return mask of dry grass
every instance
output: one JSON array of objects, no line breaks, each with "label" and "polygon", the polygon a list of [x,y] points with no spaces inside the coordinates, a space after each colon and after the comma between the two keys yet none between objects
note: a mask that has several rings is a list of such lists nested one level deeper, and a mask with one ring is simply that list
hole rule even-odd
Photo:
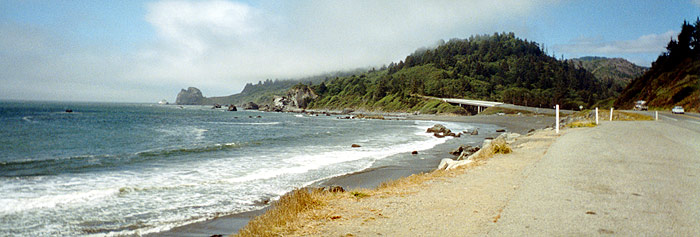
[{"label": "dry grass", "polygon": [[[640,114],[636,113],[625,112],[619,111],[621,112],[617,112],[617,116],[619,120],[626,121],[643,121],[652,120],[654,119],[650,116]],[[613,116],[615,119],[615,113],[614,111]]]},{"label": "dry grass", "polygon": [[594,127],[596,126],[595,122],[588,120],[578,120],[580,121],[575,121],[571,123],[567,124],[567,127],[572,128],[589,127]]},{"label": "dry grass", "polygon": [[430,172],[428,173],[422,173],[410,175],[410,176],[394,180],[387,181],[380,184],[375,191],[382,192],[393,192],[397,190],[406,190],[406,187],[413,186],[417,186],[422,184],[427,181],[440,176],[439,172]]},{"label": "dry grass", "polygon": [[252,219],[236,236],[279,236],[283,233],[287,233],[292,232],[304,223],[298,223],[304,218],[299,218],[300,214],[313,215],[315,214],[307,212],[323,206],[332,194],[318,189],[304,188],[295,190],[282,196],[279,200],[273,203],[270,209],[263,214]]},{"label": "dry grass", "polygon": [[368,193],[356,190],[354,190],[349,193],[354,197],[359,199],[371,196],[371,194],[368,194]]}]

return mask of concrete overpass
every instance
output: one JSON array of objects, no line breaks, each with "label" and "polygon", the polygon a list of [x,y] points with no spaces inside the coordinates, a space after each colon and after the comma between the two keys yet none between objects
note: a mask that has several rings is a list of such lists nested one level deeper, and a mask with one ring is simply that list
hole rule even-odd
[{"label": "concrete overpass", "polygon": [[469,106],[470,107],[476,107],[476,114],[480,113],[484,109],[489,107],[493,107],[504,104],[505,103],[488,101],[472,100],[465,99],[447,98],[442,98],[443,101],[451,104],[458,105],[462,107],[464,107],[468,110],[470,110]]},{"label": "concrete overpass", "polygon": [[[497,107],[506,109],[528,111],[536,114],[540,114],[555,115],[555,110],[552,108],[543,108],[531,107],[509,104],[504,103],[500,102],[487,101],[475,100],[462,99],[450,98],[443,98],[429,97],[435,99],[439,99],[451,104],[460,106],[475,114],[481,113],[485,109],[489,107]],[[560,110],[560,114],[570,114],[575,111],[569,110]]]}]

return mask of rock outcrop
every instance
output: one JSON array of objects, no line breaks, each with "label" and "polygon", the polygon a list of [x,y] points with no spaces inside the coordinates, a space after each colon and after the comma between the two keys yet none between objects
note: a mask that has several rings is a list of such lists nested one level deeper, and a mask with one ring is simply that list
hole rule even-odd
[{"label": "rock outcrop", "polygon": [[252,102],[249,102],[244,104],[240,107],[242,107],[247,110],[258,110],[259,108],[259,107],[256,103]]},{"label": "rock outcrop", "polygon": [[491,157],[495,154],[501,153],[506,154],[512,152],[512,151],[509,145],[512,143],[521,135],[513,133],[503,133],[493,140],[487,139],[482,143],[482,148],[477,151],[473,153],[468,155],[463,151],[461,155],[455,160],[451,159],[442,159],[438,167],[439,170],[447,170],[454,169],[458,167],[468,165],[474,162],[483,161]]},{"label": "rock outcrop", "polygon": [[275,96],[273,99],[272,104],[259,106],[258,110],[267,111],[276,111],[274,112],[291,111],[296,112],[303,111],[309,104],[312,101],[319,97],[308,86],[301,84],[296,86],[295,86],[288,90],[286,96]]},{"label": "rock outcrop", "polygon": [[289,105],[297,109],[301,108],[302,109],[307,107],[309,103],[319,97],[308,86],[303,85],[299,86],[296,86],[290,89],[287,93],[286,97],[289,101]]},{"label": "rock outcrop", "polygon": [[194,87],[189,87],[187,90],[183,89],[178,93],[176,100],[176,104],[179,105],[199,105],[204,104],[206,103],[205,98],[200,90]]}]

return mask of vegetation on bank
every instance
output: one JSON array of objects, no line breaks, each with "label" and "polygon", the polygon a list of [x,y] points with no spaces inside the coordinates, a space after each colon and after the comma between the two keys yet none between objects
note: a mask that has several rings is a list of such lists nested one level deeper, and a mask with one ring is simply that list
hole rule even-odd
[{"label": "vegetation on bank", "polygon": [[498,101],[520,105],[548,108],[558,103],[565,109],[577,108],[581,105],[591,107],[599,101],[614,97],[618,94],[583,68],[578,68],[566,61],[561,61],[548,55],[542,51],[537,43],[517,38],[513,33],[497,33],[492,35],[473,36],[467,39],[454,39],[433,49],[421,49],[408,56],[397,64],[393,63],[387,67],[356,75],[333,78],[311,87],[321,97],[310,104],[310,108],[328,108],[332,109],[351,108],[370,110],[397,111],[411,112],[464,113],[463,109],[438,101],[425,100],[416,95],[448,98],[463,98]]},{"label": "vegetation on bank", "polygon": [[629,109],[633,107],[635,101],[639,100],[643,100],[647,101],[648,106],[654,108],[669,109],[677,105],[683,106],[686,111],[698,112],[700,108],[700,18],[693,24],[684,21],[680,32],[676,40],[671,40],[666,47],[667,51],[659,56],[652,65],[651,69],[642,76],[632,81],[623,91],[620,96],[615,102],[615,107]]}]

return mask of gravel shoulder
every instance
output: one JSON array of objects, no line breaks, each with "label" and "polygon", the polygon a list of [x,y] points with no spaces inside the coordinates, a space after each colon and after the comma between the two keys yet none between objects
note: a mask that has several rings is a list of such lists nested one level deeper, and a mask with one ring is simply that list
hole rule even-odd
[{"label": "gravel shoulder", "polygon": [[695,236],[700,233],[700,161],[700,134],[679,127],[667,122],[610,122],[594,128],[571,132],[559,138],[549,149],[547,153],[537,165],[527,171],[527,178],[503,212],[501,220],[486,232],[492,236],[509,236],[530,233],[559,236],[613,234],[618,235]]}]

